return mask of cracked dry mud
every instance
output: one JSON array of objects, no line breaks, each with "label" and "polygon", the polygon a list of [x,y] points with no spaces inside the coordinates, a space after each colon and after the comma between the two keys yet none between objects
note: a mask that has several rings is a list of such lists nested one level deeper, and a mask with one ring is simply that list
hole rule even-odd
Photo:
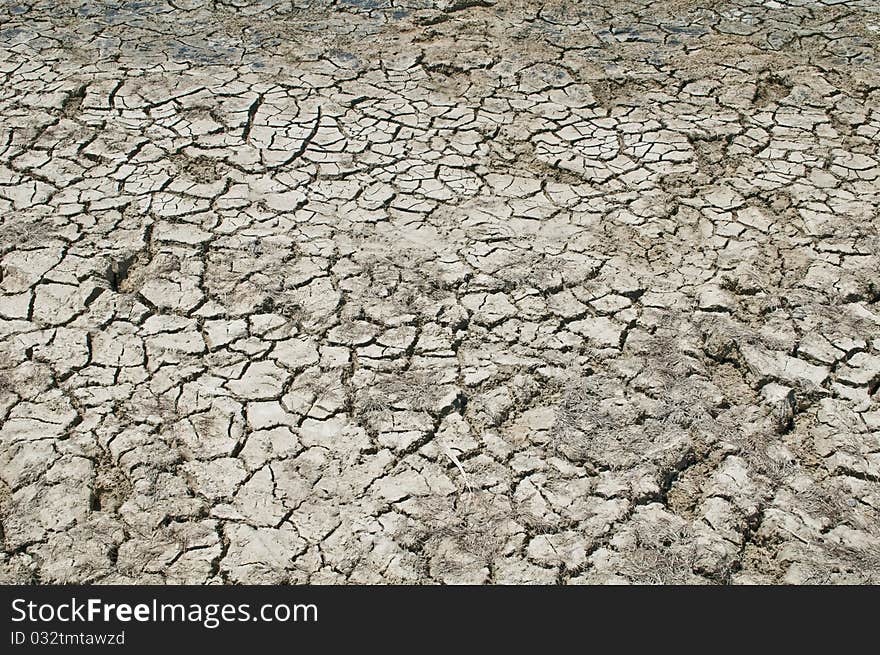
[{"label": "cracked dry mud", "polygon": [[532,2],[472,0],[148,0],[126,2],[2,1],[0,27],[0,580],[15,583],[880,583],[880,63],[880,7],[875,0],[608,0]]}]

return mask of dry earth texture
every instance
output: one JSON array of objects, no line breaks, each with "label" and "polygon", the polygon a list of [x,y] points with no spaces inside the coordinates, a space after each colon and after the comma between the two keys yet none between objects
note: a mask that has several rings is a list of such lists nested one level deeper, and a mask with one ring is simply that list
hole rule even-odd
[{"label": "dry earth texture", "polygon": [[129,2],[1,1],[0,21],[0,581],[23,583],[880,583],[880,5],[874,0],[600,0],[533,2],[474,0],[142,0]]}]

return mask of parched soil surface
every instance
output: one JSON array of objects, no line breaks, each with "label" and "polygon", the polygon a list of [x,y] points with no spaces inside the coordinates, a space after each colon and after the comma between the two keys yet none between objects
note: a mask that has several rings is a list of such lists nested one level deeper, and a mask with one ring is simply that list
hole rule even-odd
[{"label": "parched soil surface", "polygon": [[10,583],[879,583],[880,577],[880,5],[874,0],[277,0],[0,0],[0,581]]}]

